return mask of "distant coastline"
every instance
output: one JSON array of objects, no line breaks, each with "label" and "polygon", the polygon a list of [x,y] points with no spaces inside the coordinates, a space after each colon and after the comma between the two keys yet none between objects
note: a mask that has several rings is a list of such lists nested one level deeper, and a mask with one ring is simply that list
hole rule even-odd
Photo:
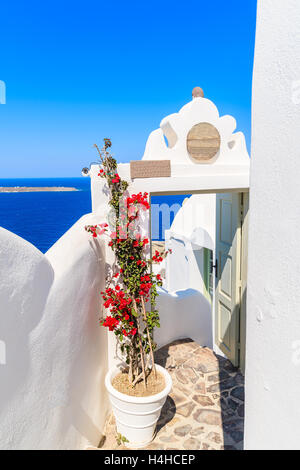
[{"label": "distant coastline", "polygon": [[74,187],[0,187],[0,193],[7,193],[34,192],[63,192],[74,191],[78,191],[78,189]]}]

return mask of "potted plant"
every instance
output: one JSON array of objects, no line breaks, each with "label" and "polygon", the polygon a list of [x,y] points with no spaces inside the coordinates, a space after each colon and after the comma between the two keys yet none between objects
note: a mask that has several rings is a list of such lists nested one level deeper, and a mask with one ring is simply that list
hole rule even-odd
[{"label": "potted plant", "polygon": [[116,260],[116,268],[106,277],[106,288],[102,295],[105,314],[100,323],[116,335],[124,363],[123,367],[110,369],[106,376],[105,382],[116,420],[118,434],[127,446],[137,448],[146,446],[153,438],[157,422],[166,399],[172,388],[172,381],[168,372],[154,362],[154,351],[156,346],[153,340],[154,327],[159,327],[159,315],[155,305],[157,295],[157,287],[162,285],[161,277],[152,273],[151,267],[152,263],[160,263],[167,254],[156,251],[153,256],[149,256],[149,239],[142,236],[139,224],[141,213],[150,209],[147,193],[128,194],[128,182],[121,179],[117,171],[117,163],[110,153],[111,141],[105,138],[102,150],[95,144],[100,158],[99,177],[105,178],[109,189],[109,203],[112,209],[108,221],[98,225],[86,226],[86,230],[95,238],[101,235],[109,236],[109,245],[114,252]]}]

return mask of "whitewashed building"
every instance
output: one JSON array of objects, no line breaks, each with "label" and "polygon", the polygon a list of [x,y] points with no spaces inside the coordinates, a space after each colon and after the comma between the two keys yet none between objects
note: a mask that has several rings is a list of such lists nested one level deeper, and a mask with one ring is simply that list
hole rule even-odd
[{"label": "whitewashed building", "polygon": [[[196,89],[193,100],[176,113],[166,117],[149,137],[142,161],[119,165],[119,174],[130,181],[130,191],[148,191],[151,195],[172,194],[193,194],[177,215],[167,235],[167,243],[175,252],[166,263],[166,282],[158,299],[162,326],[156,338],[160,345],[181,337],[191,337],[202,345],[208,345],[245,370],[246,392],[245,449],[300,448],[299,432],[300,410],[298,400],[300,389],[299,245],[298,240],[300,198],[298,184],[300,173],[299,147],[300,97],[300,3],[296,0],[266,0],[258,2],[257,31],[253,85],[253,127],[250,178],[249,184],[249,158],[242,133],[235,133],[235,119],[229,116],[220,117],[217,108]],[[107,197],[102,180],[97,177],[98,168],[94,165],[91,170],[93,212],[83,217],[44,255],[26,241],[0,228],[0,447],[4,449],[83,449],[89,444],[98,445],[109,408],[103,377],[115,358],[113,342],[98,325],[100,305],[99,293],[104,287],[105,265],[113,262],[112,253],[104,241],[92,242],[83,227],[103,220],[107,214]],[[189,321],[182,321],[182,309],[188,313]],[[248,212],[248,196],[250,184],[250,208]],[[150,228],[145,220],[145,231]]]}]

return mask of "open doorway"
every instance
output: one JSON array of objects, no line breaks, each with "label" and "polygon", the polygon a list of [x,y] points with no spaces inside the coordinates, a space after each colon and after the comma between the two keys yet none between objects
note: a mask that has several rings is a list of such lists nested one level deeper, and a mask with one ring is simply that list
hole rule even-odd
[{"label": "open doorway", "polygon": [[160,273],[164,279],[164,288],[170,292],[182,292],[189,289],[197,291],[206,298],[210,305],[212,327],[213,347],[215,351],[224,355],[231,361],[234,366],[239,367],[244,373],[245,365],[245,329],[246,311],[247,233],[248,193],[234,192],[223,193],[174,195],[167,195],[156,197],[151,196],[151,235],[152,251],[158,249],[171,248],[173,253],[162,268]]}]

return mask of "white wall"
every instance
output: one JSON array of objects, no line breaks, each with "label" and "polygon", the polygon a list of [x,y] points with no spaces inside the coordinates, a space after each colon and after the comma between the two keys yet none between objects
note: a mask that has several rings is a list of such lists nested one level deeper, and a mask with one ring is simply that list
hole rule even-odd
[{"label": "white wall", "polygon": [[182,289],[192,288],[203,292],[203,247],[215,250],[215,240],[216,198],[215,194],[201,194],[199,195],[194,195],[187,199],[176,215],[170,229],[165,232],[167,249],[172,249],[172,255],[168,256],[166,260],[166,288],[171,291]]},{"label": "white wall", "polygon": [[300,225],[299,211],[300,207],[300,49],[300,0],[259,0],[258,10],[253,92],[253,125],[250,191],[249,264],[248,278],[247,323],[245,448],[250,449],[300,449],[300,247],[299,239]]},{"label": "white wall", "polygon": [[160,318],[160,328],[155,330],[154,338],[159,348],[175,340],[185,338],[190,338],[202,346],[213,347],[212,323],[211,312],[211,305],[204,295],[198,290],[192,288],[170,292],[162,288],[158,288],[159,295],[157,299],[157,306]]},{"label": "white wall", "polygon": [[[91,243],[90,236],[84,230],[84,224],[93,223],[93,216],[89,215],[82,218],[44,255],[26,241],[0,227],[0,338],[2,354],[0,360],[0,449],[82,449],[88,442],[98,446],[108,408],[107,396],[104,390],[104,378],[107,368],[107,333],[99,326],[100,292],[104,286],[105,264],[103,245]],[[6,352],[3,358],[3,346]]]}]

